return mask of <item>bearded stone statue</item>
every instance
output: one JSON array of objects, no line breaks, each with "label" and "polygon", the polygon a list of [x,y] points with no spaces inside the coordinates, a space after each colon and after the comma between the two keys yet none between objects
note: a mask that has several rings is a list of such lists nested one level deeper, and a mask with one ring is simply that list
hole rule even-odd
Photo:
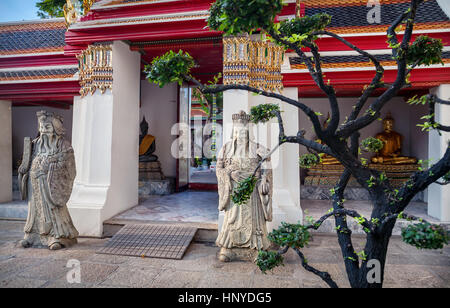
[{"label": "bearded stone statue", "polygon": [[266,222],[272,221],[272,172],[269,159],[266,160],[256,174],[258,180],[249,200],[245,204],[235,205],[232,200],[231,195],[240,182],[252,175],[259,164],[269,152],[267,149],[251,140],[249,136],[249,125],[250,116],[243,111],[232,116],[233,122],[233,131],[232,140],[223,146],[218,156],[216,171],[218,180],[219,200],[219,211],[225,211],[224,223],[215,243],[220,247],[219,260],[225,262],[236,260],[255,260],[258,250],[268,250],[271,244],[267,237],[267,231]]},{"label": "bearded stone statue", "polygon": [[78,232],[73,224],[66,204],[71,194],[76,173],[74,155],[73,150],[69,142],[64,139],[65,131],[62,118],[46,111],[37,112],[39,136],[32,141],[29,137],[25,138],[23,159],[19,170],[19,184],[23,200],[28,199],[28,215],[26,224],[24,229],[25,235],[21,243],[24,248],[33,247],[48,246],[50,250],[55,250],[70,246],[77,243]]}]

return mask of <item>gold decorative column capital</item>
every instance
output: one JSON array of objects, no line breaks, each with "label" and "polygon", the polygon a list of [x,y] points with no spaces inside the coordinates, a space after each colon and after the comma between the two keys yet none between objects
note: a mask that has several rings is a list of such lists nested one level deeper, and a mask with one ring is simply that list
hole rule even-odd
[{"label": "gold decorative column capital", "polygon": [[87,49],[77,56],[79,63],[79,79],[81,88],[80,91],[80,95],[84,96],[88,94],[94,94],[97,89],[103,94],[108,89],[112,89],[113,78],[112,55],[112,45],[108,43],[89,45]]},{"label": "gold decorative column capital", "polygon": [[223,69],[224,85],[233,84],[248,85],[252,87],[269,91],[281,91],[283,88],[282,82],[281,67],[283,61],[284,49],[267,40],[262,40],[245,34],[237,36],[224,36],[223,41],[224,50],[223,57]]}]

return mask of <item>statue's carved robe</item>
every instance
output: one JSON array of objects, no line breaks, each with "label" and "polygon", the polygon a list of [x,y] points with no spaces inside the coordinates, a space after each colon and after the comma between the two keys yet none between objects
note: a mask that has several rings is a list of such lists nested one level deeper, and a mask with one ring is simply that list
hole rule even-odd
[{"label": "statue's carved robe", "polygon": [[25,239],[32,245],[51,245],[57,241],[64,246],[69,242],[73,243],[78,236],[78,232],[74,226],[67,208],[66,204],[70,197],[74,180],[76,174],[74,154],[73,150],[69,143],[62,138],[57,141],[56,149],[51,152],[39,149],[36,142],[39,138],[33,141],[33,152],[31,165],[27,173],[28,180],[21,185],[28,187],[21,187],[22,191],[27,190],[29,205],[27,221],[24,229],[25,235]]},{"label": "statue's carved robe", "polygon": [[[251,141],[249,143],[249,154],[250,158],[240,158],[234,155],[236,145],[231,141],[224,145],[219,153],[216,168],[216,172],[218,180],[219,198],[219,211],[225,211],[225,215],[223,225],[216,242],[217,246],[229,249],[236,248],[247,248],[261,250],[266,250],[270,248],[271,244],[267,237],[266,221],[272,221],[272,173],[268,159],[263,165],[262,173],[249,200],[245,204],[239,205],[233,204],[231,196],[232,192],[238,186],[238,181],[233,179],[231,173],[234,171],[241,171],[251,175],[254,171],[262,159],[269,151],[258,144]],[[268,184],[269,189],[263,194],[262,183]]]}]

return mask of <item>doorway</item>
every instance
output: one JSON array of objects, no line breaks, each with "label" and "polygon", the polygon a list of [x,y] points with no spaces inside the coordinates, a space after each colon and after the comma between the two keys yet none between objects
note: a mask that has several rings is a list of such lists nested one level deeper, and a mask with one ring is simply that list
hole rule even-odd
[{"label": "doorway", "polygon": [[196,87],[188,85],[184,85],[179,88],[179,106],[178,110],[179,128],[179,156],[177,166],[178,170],[177,183],[177,190],[180,191],[188,189],[195,190],[210,190],[217,191],[216,163],[218,152],[222,145],[223,103],[223,94],[204,96]]}]

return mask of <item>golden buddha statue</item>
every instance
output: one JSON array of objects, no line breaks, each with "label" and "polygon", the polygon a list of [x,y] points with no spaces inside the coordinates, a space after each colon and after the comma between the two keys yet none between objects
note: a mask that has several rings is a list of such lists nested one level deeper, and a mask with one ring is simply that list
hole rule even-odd
[{"label": "golden buddha statue", "polygon": [[378,152],[376,156],[372,157],[372,162],[378,164],[414,164],[417,162],[417,158],[407,157],[401,155],[402,140],[403,136],[393,130],[394,126],[394,120],[389,111],[383,121],[383,127],[384,131],[376,135],[375,138],[381,140],[384,144],[383,148]]}]

